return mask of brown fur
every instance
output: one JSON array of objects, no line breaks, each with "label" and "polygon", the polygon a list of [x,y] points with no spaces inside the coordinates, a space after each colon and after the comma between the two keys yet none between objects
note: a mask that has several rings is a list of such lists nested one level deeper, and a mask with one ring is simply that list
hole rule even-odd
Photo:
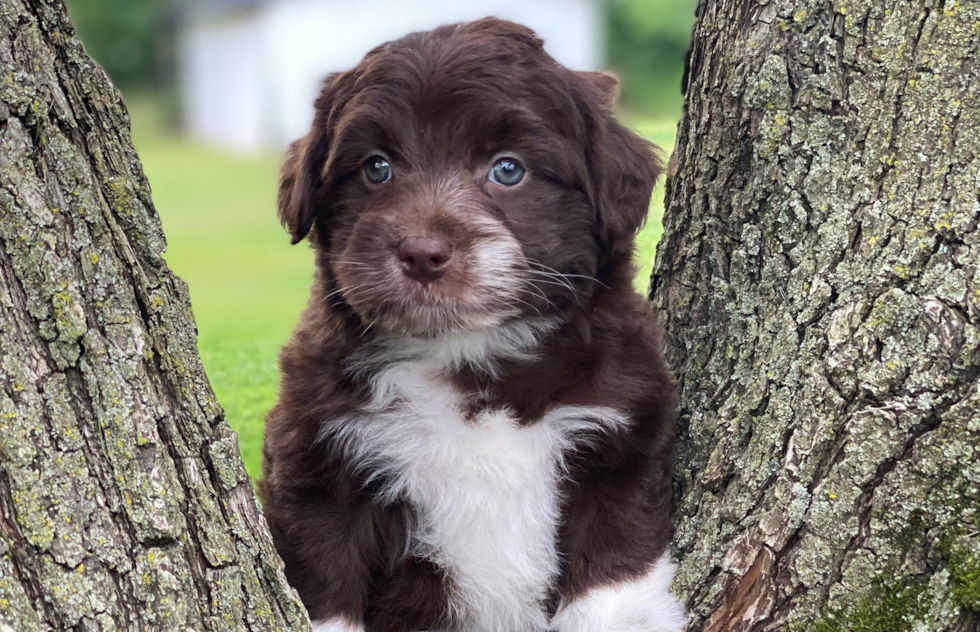
[{"label": "brown fur", "polygon": [[[563,324],[543,340],[534,360],[503,362],[495,376],[465,367],[446,376],[460,391],[470,394],[471,412],[507,405],[528,425],[554,405],[610,406],[630,416],[633,424],[571,457],[557,542],[563,561],[550,608],[593,587],[640,574],[665,551],[670,537],[670,471],[674,400],[652,311],[632,287],[631,249],[662,167],[651,145],[616,123],[610,110],[617,84],[606,75],[571,72],[552,61],[531,31],[505,21],[485,20],[409,36],[374,50],[353,70],[330,77],[317,101],[315,120],[308,135],[294,144],[283,168],[279,200],[281,217],[296,243],[308,235],[317,255],[317,273],[309,304],[280,358],[282,378],[279,401],[267,418],[261,491],[265,513],[290,580],[315,620],[343,615],[373,631],[417,630],[453,626],[447,611],[447,591],[452,579],[430,561],[404,554],[403,546],[415,516],[408,502],[385,506],[339,450],[317,439],[323,422],[357,409],[367,401],[369,371],[345,372],[345,360],[370,351],[382,333],[423,337],[464,328],[471,316],[453,311],[467,301],[509,320],[548,315]],[[488,221],[511,232],[527,260],[513,269],[516,278],[538,267],[560,271],[571,288],[543,281],[521,292],[516,303],[503,296],[472,296],[481,270],[473,268],[474,245],[498,238]],[[428,290],[398,275],[391,253],[401,237],[420,228],[450,238],[457,249],[445,277]],[[511,190],[486,185],[487,164],[501,151],[518,152],[528,170],[526,181]],[[377,149],[386,153],[396,172],[391,183],[372,188],[358,174],[365,157]],[[448,307],[429,332],[412,314],[411,305],[423,300]],[[364,294],[350,288],[384,281],[385,293]]]}]

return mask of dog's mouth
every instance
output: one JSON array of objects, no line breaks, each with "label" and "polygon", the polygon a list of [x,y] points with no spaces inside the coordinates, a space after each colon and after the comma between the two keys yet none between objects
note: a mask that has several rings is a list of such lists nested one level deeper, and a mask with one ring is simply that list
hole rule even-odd
[{"label": "dog's mouth", "polygon": [[380,251],[359,253],[350,247],[333,266],[339,288],[335,291],[358,315],[366,331],[373,330],[404,338],[429,339],[493,328],[521,315],[529,304],[523,293],[526,266],[520,246],[513,238],[496,237],[458,246],[425,234],[418,239],[403,238],[395,247]]},{"label": "dog's mouth", "polygon": [[495,311],[475,309],[457,304],[427,304],[415,301],[409,302],[392,302],[374,309],[369,309],[360,314],[366,331],[375,330],[402,338],[431,339],[489,329],[502,324],[519,313],[516,309]]}]

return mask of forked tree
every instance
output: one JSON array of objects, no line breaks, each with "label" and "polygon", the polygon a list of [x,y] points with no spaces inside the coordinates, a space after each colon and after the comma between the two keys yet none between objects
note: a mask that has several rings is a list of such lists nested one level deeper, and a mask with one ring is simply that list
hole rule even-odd
[{"label": "forked tree", "polygon": [[973,0],[701,0],[698,9],[687,76],[685,109],[669,171],[664,236],[659,248],[650,293],[668,331],[668,356],[681,388],[675,552],[683,560],[674,586],[694,611],[692,630],[938,631],[980,629],[980,154],[980,3]]}]

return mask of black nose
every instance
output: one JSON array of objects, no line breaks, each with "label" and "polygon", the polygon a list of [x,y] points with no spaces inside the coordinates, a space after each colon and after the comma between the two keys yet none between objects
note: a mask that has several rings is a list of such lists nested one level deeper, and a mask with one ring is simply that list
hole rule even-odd
[{"label": "black nose", "polygon": [[423,284],[427,284],[436,280],[443,276],[452,254],[452,245],[445,239],[433,236],[412,236],[402,239],[397,248],[397,256],[401,263],[404,273],[409,277]]}]

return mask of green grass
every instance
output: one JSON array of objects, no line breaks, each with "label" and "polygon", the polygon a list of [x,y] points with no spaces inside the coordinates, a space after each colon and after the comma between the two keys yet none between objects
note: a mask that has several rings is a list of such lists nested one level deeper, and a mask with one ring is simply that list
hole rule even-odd
[{"label": "green grass", "polygon": [[[650,213],[645,225],[637,237],[635,259],[638,271],[635,283],[637,289],[643,294],[647,293],[657,245],[663,232],[661,220],[663,212],[664,190],[664,181],[663,177],[655,190],[651,200]],[[665,162],[673,148],[676,130],[676,122],[672,120],[662,121],[654,121],[624,117],[624,121],[646,138],[654,142],[663,149]]]},{"label": "green grass", "polygon": [[172,270],[188,283],[199,334],[199,348],[209,379],[233,429],[238,433],[245,464],[254,479],[260,472],[263,417],[275,400],[278,381],[276,354],[289,335],[306,300],[312,280],[312,253],[305,245],[290,247],[288,234],[280,226],[274,209],[279,155],[240,156],[208,149],[162,131],[153,118],[154,110],[137,105],[132,108],[134,142],[152,188],[154,203],[161,217],[168,242],[166,258]]},{"label": "green grass", "polygon": [[[280,154],[239,155],[198,145],[167,131],[155,117],[156,109],[147,101],[136,100],[129,103],[133,122],[133,140],[152,188],[154,203],[161,217],[168,242],[166,259],[173,271],[188,283],[199,334],[199,349],[209,378],[232,428],[238,433],[246,468],[253,479],[260,474],[263,417],[275,401],[278,383],[277,351],[287,339],[305,303],[312,280],[312,254],[305,244],[292,247],[274,212]],[[638,239],[638,289],[645,291],[652,266],[655,247],[661,233],[662,183],[653,196],[650,219]],[[673,145],[674,121],[630,123],[639,131],[668,150]]]}]

